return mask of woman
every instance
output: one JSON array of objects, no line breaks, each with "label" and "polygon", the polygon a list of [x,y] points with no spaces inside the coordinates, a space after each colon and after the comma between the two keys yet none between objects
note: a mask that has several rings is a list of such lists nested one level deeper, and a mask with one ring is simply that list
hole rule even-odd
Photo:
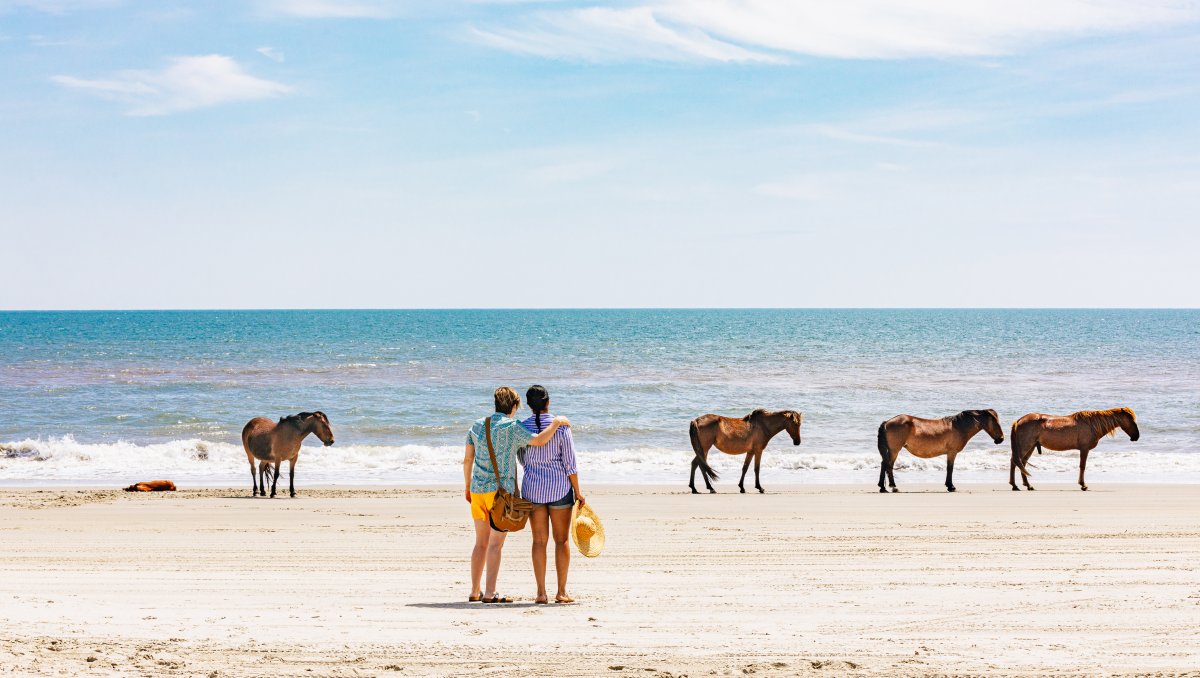
[{"label": "woman", "polygon": [[[519,457],[524,466],[523,486],[522,491],[524,498],[536,504],[530,519],[533,540],[532,558],[537,591],[535,603],[544,604],[548,602],[545,581],[548,537],[552,531],[555,546],[555,558],[557,577],[556,603],[571,603],[575,601],[568,593],[566,588],[570,557],[568,541],[571,509],[575,502],[584,503],[584,498],[580,492],[572,437],[569,428],[559,429],[546,446],[524,449]],[[538,384],[528,388],[526,399],[534,415],[521,422],[531,434],[540,434],[549,429],[557,419],[548,414],[550,399],[547,390]]]},{"label": "woman", "polygon": [[[515,455],[518,449],[527,446],[537,449],[551,441],[559,427],[569,427],[569,421],[564,417],[555,418],[538,434],[531,433],[513,418],[520,405],[520,398],[512,388],[504,386],[496,389],[494,393],[495,413],[474,423],[467,435],[463,465],[466,501],[470,504],[476,537],[471,559],[472,588],[468,600],[472,602],[497,603],[512,603],[511,599],[496,593],[496,585],[506,533],[492,529],[489,518],[498,488],[488,448],[489,428],[491,445],[496,459],[496,466],[506,490],[515,493],[516,475]],[[485,562],[487,566],[487,590],[480,589]]]}]

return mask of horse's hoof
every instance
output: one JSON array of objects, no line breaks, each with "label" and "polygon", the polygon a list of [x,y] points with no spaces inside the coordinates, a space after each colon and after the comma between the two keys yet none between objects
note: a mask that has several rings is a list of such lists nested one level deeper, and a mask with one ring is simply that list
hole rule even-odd
[{"label": "horse's hoof", "polygon": [[691,491],[692,494],[701,494],[694,488],[692,488]]},{"label": "horse's hoof", "polygon": [[740,493],[746,493],[746,492],[744,488],[740,488]]},{"label": "horse's hoof", "polygon": [[711,489],[711,488],[707,491],[711,494],[715,494],[716,493],[715,489]]},{"label": "horse's hoof", "polygon": [[956,488],[952,486],[951,486],[947,488],[948,493],[949,492],[955,492],[956,490]]},{"label": "horse's hoof", "polygon": [[1081,490],[1083,491],[1087,491],[1088,489],[1088,487],[1086,486],[1081,486]]},{"label": "horse's hoof", "polygon": [[879,492],[882,493],[887,494],[888,492],[885,488],[881,487],[880,486]]},{"label": "horse's hoof", "polygon": [[291,492],[289,496],[292,498],[294,498],[296,497],[296,493],[295,492]]},{"label": "horse's hoof", "polygon": [[757,488],[759,493],[765,493],[765,490],[762,488]]},{"label": "horse's hoof", "polygon": [[1019,488],[1015,486],[1011,486],[1011,490],[1019,492],[1020,490]]},{"label": "horse's hoof", "polygon": [[899,492],[898,488],[894,487],[892,487],[891,490],[892,493],[897,493]]}]

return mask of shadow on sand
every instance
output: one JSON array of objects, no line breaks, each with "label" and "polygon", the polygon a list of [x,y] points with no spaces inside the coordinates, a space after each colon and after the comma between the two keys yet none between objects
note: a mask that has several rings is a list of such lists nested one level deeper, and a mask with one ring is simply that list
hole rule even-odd
[{"label": "shadow on sand", "polygon": [[[484,604],[477,602],[431,602],[427,603],[419,602],[406,604],[407,607],[425,608],[434,609],[464,609],[487,608],[514,609],[522,609],[534,607],[536,603],[530,602],[498,603],[494,604]],[[545,604],[539,607],[547,607]]]}]

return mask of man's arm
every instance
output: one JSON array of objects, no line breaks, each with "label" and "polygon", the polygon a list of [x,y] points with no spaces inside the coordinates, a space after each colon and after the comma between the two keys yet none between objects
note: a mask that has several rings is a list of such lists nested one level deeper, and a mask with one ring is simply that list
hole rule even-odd
[{"label": "man's arm", "polygon": [[475,448],[473,444],[467,443],[465,447],[465,453],[463,462],[463,466],[465,490],[465,497],[467,502],[471,503],[471,493],[470,489],[471,483],[472,468],[474,463]]},{"label": "man's arm", "polygon": [[550,426],[531,438],[527,444],[529,446],[542,446],[547,444],[553,437],[555,433],[560,426],[570,426],[570,421],[565,417],[559,416],[554,418]]}]

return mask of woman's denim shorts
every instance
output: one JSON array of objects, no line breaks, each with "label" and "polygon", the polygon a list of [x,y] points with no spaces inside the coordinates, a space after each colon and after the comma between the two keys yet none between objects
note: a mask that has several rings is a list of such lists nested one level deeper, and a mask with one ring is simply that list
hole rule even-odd
[{"label": "woman's denim shorts", "polygon": [[571,508],[575,502],[575,498],[573,488],[571,488],[565,496],[556,501],[545,504],[540,504],[552,509],[558,509]]}]

